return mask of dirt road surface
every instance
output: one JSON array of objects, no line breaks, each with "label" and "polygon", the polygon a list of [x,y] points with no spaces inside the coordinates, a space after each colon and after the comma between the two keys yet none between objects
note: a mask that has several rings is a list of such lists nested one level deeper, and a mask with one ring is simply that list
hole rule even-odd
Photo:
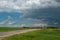
[{"label": "dirt road surface", "polygon": [[0,32],[0,40],[1,40],[5,37],[13,36],[13,35],[25,33],[27,32],[39,30],[40,29],[31,29],[27,30],[20,30],[14,31],[4,32]]}]

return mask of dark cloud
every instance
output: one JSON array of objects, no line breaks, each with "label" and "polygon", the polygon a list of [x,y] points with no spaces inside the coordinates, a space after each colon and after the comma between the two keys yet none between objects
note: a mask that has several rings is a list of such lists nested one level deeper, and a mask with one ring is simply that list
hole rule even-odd
[{"label": "dark cloud", "polygon": [[56,22],[59,23],[60,23],[60,7],[55,7],[57,8],[50,8],[38,9],[30,10],[30,13],[28,13],[23,17],[27,18],[40,19],[40,20],[43,19],[45,19],[42,21],[47,22],[50,24],[51,22],[51,24]]},{"label": "dark cloud", "polygon": [[[0,5],[0,11],[3,11],[1,12],[6,11],[10,12],[14,11],[15,13],[15,11],[21,13],[23,13],[23,16],[21,17],[34,19],[41,20],[43,20],[41,21],[49,24],[58,23],[60,24],[60,0],[22,0],[24,1],[20,0],[9,0],[3,1],[5,0],[1,1],[0,2],[1,7]],[[21,14],[18,15],[21,16]],[[11,12],[10,15],[12,14]],[[17,15],[17,14],[16,13],[16,15]],[[14,15],[14,17],[15,17],[15,16]],[[33,19],[33,21],[34,21],[34,20]],[[39,21],[38,20],[38,22],[39,22]],[[37,23],[37,22],[36,21],[36,23]]]},{"label": "dark cloud", "polygon": [[60,0],[55,0],[58,2],[60,2]]}]

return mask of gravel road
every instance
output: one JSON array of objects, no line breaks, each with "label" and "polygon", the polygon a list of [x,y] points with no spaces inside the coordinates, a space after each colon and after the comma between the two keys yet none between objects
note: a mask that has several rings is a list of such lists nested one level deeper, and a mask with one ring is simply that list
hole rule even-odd
[{"label": "gravel road", "polygon": [[2,38],[12,36],[18,34],[20,34],[32,31],[38,30],[40,29],[31,29],[27,30],[20,30],[14,31],[4,32],[0,32],[0,40],[2,40]]}]

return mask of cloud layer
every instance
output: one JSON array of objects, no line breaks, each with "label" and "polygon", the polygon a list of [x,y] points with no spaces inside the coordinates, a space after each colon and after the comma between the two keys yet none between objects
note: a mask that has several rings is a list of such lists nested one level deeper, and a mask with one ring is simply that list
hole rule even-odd
[{"label": "cloud layer", "polygon": [[[59,0],[0,0],[0,12],[4,12],[5,11],[5,12],[19,12],[19,13],[23,13],[23,15],[20,18],[28,18],[28,19],[31,18],[31,19],[37,19],[37,20],[34,20],[34,21],[41,20],[39,22],[42,21],[42,23],[44,22],[44,23],[48,23],[48,24],[53,23],[54,24],[54,23],[60,23],[60,1]],[[33,20],[32,21],[33,21]]]},{"label": "cloud layer", "polygon": [[32,9],[39,9],[52,7],[60,7],[60,5],[59,0],[58,1],[56,0],[0,0],[0,11],[15,11],[22,12],[20,11],[24,12],[23,11],[25,12]]}]

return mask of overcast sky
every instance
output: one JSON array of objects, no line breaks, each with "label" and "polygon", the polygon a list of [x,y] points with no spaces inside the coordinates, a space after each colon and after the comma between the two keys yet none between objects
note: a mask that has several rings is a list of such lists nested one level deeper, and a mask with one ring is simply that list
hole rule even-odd
[{"label": "overcast sky", "polygon": [[52,25],[55,24],[60,25],[60,0],[0,0],[0,25],[8,25],[6,26],[11,25],[23,27],[21,26],[47,26],[48,24]]}]

